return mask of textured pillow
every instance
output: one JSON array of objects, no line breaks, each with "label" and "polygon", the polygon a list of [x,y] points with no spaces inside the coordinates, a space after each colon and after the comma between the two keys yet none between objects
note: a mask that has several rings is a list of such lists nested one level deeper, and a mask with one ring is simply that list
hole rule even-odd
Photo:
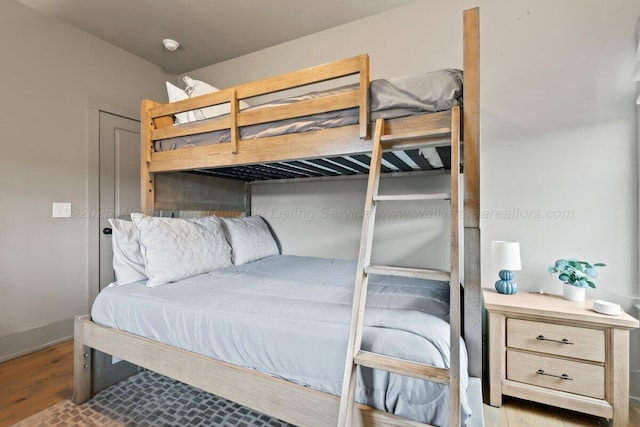
[{"label": "textured pillow", "polygon": [[231,266],[231,248],[226,240],[220,219],[216,217],[208,217],[193,219],[151,217],[141,214],[131,214],[134,225],[138,231],[140,244],[148,278],[147,287],[154,287],[225,267]]},{"label": "textured pillow", "polygon": [[233,261],[234,265],[239,265],[266,257],[272,255],[279,255],[278,247],[266,222],[260,216],[251,216],[244,218],[224,218],[223,222],[227,237],[232,247]]},{"label": "textured pillow", "polygon": [[[217,88],[205,82],[193,79],[187,76],[186,75],[183,79],[186,85],[185,93],[191,98],[209,93],[220,91]],[[222,104],[195,110],[194,109],[195,119],[200,120],[211,118],[230,113],[230,108],[228,103]],[[240,109],[244,109],[250,106],[245,102],[240,100],[239,105]]]},{"label": "textured pillow", "polygon": [[122,285],[138,281],[147,279],[145,268],[144,259],[141,252],[138,237],[138,233],[131,221],[119,219],[108,219],[112,229],[113,265],[116,278],[116,285]]},{"label": "textured pillow", "polygon": [[[189,98],[188,94],[180,88],[174,85],[169,82],[166,82],[166,85],[169,102],[174,102],[184,100]],[[186,111],[188,112],[179,113],[175,114],[175,124],[182,124],[194,121],[196,120],[195,115],[193,111]]]}]

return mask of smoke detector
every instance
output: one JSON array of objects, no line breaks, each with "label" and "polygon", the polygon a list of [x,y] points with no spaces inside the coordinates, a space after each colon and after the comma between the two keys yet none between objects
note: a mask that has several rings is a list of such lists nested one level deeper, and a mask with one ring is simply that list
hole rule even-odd
[{"label": "smoke detector", "polygon": [[166,49],[171,52],[175,51],[180,47],[180,43],[172,39],[167,38],[162,41],[163,44],[165,48]]}]

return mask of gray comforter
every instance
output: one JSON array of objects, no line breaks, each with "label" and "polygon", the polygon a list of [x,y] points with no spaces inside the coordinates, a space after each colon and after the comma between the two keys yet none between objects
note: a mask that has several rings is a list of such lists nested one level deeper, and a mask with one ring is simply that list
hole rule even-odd
[{"label": "gray comforter", "polygon": [[[279,255],[239,266],[222,269],[155,288],[147,288],[143,282],[105,288],[98,296],[92,308],[92,318],[97,323],[117,328],[231,363],[259,371],[336,395],[340,394],[345,357],[356,263],[329,259]],[[363,340],[363,349],[443,367],[449,367],[448,283],[407,278],[393,278],[373,275],[370,280]],[[433,425],[448,426],[448,386],[380,371],[363,368],[359,373],[355,400],[386,411]],[[463,344],[461,387],[462,419],[467,420],[470,413],[466,398],[467,378],[467,359]]]},{"label": "gray comforter", "polygon": [[[370,85],[370,119],[374,120],[380,117],[388,119],[417,114],[447,110],[462,103],[462,71],[455,69],[445,69],[426,73],[373,80]],[[240,131],[241,139],[253,139],[350,125],[358,123],[359,117],[358,107],[308,116],[242,127]],[[217,131],[172,138],[156,141],[155,145],[156,151],[161,151],[226,142],[230,141],[230,130]],[[263,108],[294,103],[355,89],[358,86],[354,84],[334,89],[309,93],[272,102],[253,107],[252,109]]]}]

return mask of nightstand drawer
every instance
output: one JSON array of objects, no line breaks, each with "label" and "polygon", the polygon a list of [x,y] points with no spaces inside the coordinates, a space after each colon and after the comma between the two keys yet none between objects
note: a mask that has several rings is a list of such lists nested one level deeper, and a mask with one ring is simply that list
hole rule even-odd
[{"label": "nightstand drawer", "polygon": [[[516,351],[507,351],[507,362],[506,377],[511,380],[595,398],[604,399],[605,377],[604,367],[590,364]],[[567,379],[558,378],[566,374]]]},{"label": "nightstand drawer", "polygon": [[507,333],[507,347],[557,355],[598,362],[605,362],[605,339],[603,330],[586,328],[509,318],[506,325]]}]

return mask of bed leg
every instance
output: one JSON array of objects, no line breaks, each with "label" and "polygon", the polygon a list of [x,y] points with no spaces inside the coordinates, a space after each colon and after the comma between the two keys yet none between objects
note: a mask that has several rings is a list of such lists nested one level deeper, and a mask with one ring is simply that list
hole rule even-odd
[{"label": "bed leg", "polygon": [[74,327],[74,382],[73,401],[77,406],[89,400],[91,392],[91,355],[92,349],[84,344],[84,323],[90,319],[89,315],[75,316]]}]

